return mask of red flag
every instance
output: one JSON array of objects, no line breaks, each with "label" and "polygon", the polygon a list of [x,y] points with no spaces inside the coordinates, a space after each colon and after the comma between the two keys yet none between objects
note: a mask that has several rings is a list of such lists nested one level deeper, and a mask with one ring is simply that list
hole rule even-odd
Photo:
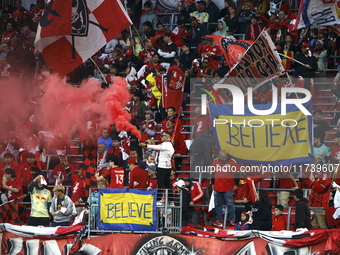
[{"label": "red flag", "polygon": [[[121,3],[119,0],[78,0],[74,1],[68,0],[63,0],[61,4],[57,1],[53,0],[47,3],[48,8],[43,15],[45,17],[38,27],[37,37],[35,43],[36,48],[41,52],[45,60],[49,65],[53,72],[56,72],[63,76],[72,71],[89,58],[98,50],[111,40],[132,23]],[[56,25],[58,20],[63,24],[63,29]]]},{"label": "red flag", "polygon": [[286,71],[282,65],[282,62],[270,37],[267,31],[265,29],[248,49],[239,57],[239,61],[229,72],[226,77],[216,84],[214,86],[224,103],[232,102],[232,98],[229,91],[220,88],[216,89],[219,84],[231,84],[240,88],[245,95],[247,94],[247,88],[250,87],[256,88],[275,77],[282,75]]},{"label": "red flag", "polygon": [[11,201],[10,201],[1,205],[0,208],[0,223],[7,223],[16,224],[20,224],[20,220],[18,210],[18,204],[16,199]]},{"label": "red flag", "polygon": [[45,5],[43,14],[40,19],[40,23],[39,25],[41,38],[60,36],[69,35],[72,33],[72,25],[69,19],[64,17],[71,17],[72,9],[72,0],[60,0],[56,1],[52,0]]},{"label": "red flag", "polygon": [[[162,82],[163,90],[162,102],[162,106],[166,109],[170,107],[174,107],[179,113],[180,108],[181,109],[185,83],[185,77],[184,73],[177,65],[173,65],[168,69],[168,73],[164,76],[163,77]],[[165,78],[166,75],[168,79],[163,79]]]},{"label": "red flag", "polygon": [[97,170],[96,171],[97,159],[97,149],[95,145],[95,144],[90,141],[87,141],[84,150],[83,162],[82,166],[85,172],[84,171],[85,181],[85,194],[88,198],[89,196],[89,189],[91,188],[95,188],[96,186],[96,177],[95,179],[94,174]]},{"label": "red flag", "polygon": [[205,37],[213,38],[216,42],[221,48],[224,56],[227,61],[230,68],[232,68],[240,59],[244,52],[246,52],[253,42],[254,41],[241,40],[237,40],[225,37],[213,35],[209,35]]}]

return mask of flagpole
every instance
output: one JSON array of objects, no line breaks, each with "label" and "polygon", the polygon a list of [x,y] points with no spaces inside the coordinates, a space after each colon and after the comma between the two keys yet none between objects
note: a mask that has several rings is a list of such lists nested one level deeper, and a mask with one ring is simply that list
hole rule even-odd
[{"label": "flagpole", "polygon": [[[132,39],[133,39],[131,26],[130,24],[129,29],[131,37],[130,42],[131,44]],[[126,11],[127,9],[127,0],[124,0],[124,5]],[[135,45],[133,45],[134,47],[135,49]]]},{"label": "flagpole", "polygon": [[[287,78],[292,85],[294,86],[294,85],[288,73],[289,72],[284,73],[286,74]],[[296,99],[297,98],[299,98],[297,92],[295,92]]]},{"label": "flagpole", "polygon": [[299,64],[300,64],[304,66],[305,66],[307,65],[291,57],[285,55],[278,52],[278,54],[284,57],[292,60]]},{"label": "flagpole", "polygon": [[92,56],[90,59],[98,70],[102,77],[105,83],[108,84],[108,81],[107,83],[106,79],[104,75],[101,71],[99,67],[96,62],[92,59]]}]

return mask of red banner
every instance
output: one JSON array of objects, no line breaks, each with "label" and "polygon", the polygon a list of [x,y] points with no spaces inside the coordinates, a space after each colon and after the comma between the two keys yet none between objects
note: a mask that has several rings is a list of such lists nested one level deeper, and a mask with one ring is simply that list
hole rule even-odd
[{"label": "red banner", "polygon": [[[256,88],[275,77],[282,75],[285,71],[280,58],[270,37],[267,31],[263,31],[257,39],[243,55],[238,63],[231,69],[226,78],[222,79],[218,84],[231,84],[240,88],[245,96],[247,93],[247,88],[250,87]],[[227,103],[232,100],[228,90],[222,89],[216,89],[224,102]]]},{"label": "red banner", "polygon": [[[289,254],[324,254],[324,252],[331,252],[334,254],[339,254],[339,241],[340,229],[331,229],[329,230],[319,230],[325,236],[327,241],[321,240],[313,244],[306,242],[300,248],[298,244],[299,239],[293,239],[296,244],[294,247],[285,247],[281,244],[276,244],[258,237],[245,240],[239,240],[236,236],[233,241],[224,241],[214,238],[164,234],[111,234],[84,240],[80,248],[85,254],[100,255],[122,254],[126,255],[167,254],[199,254],[203,255],[220,254],[226,254],[230,255],[235,254],[245,254],[252,255],[261,254],[266,255]],[[48,254],[65,254],[66,247],[73,243],[73,239],[69,238],[55,240],[20,238],[17,235],[4,231],[2,238],[2,254],[7,254],[10,248],[16,250],[18,255],[31,254],[37,255]],[[229,231],[235,233],[239,233],[243,231]],[[266,232],[269,234],[276,232]]]},{"label": "red banner", "polygon": [[168,70],[168,71],[167,75],[163,75],[162,84],[163,88],[162,99],[162,106],[166,109],[170,107],[174,107],[178,113],[179,112],[180,112],[184,90],[185,82],[185,77],[184,72],[176,65],[172,65]]},{"label": "red banner", "polygon": [[219,36],[215,35],[209,35],[205,37],[208,37],[214,39],[221,48],[223,52],[223,54],[228,63],[229,68],[231,68],[236,64],[238,63],[244,53],[246,52],[253,42],[254,41],[242,40],[237,40],[226,37]]}]

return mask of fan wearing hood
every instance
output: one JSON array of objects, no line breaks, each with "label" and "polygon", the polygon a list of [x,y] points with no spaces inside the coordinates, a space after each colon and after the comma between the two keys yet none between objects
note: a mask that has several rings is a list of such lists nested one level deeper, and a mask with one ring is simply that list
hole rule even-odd
[{"label": "fan wearing hood", "polygon": [[137,74],[136,69],[132,66],[128,66],[125,70],[126,77],[126,81],[128,85],[128,89],[130,89],[130,84],[134,84],[137,83],[137,79],[136,74]]},{"label": "fan wearing hood", "polygon": [[217,31],[214,32],[213,35],[224,36],[228,35],[226,34],[229,29],[229,28],[226,24],[224,20],[220,20],[218,23],[217,29],[218,27]]}]

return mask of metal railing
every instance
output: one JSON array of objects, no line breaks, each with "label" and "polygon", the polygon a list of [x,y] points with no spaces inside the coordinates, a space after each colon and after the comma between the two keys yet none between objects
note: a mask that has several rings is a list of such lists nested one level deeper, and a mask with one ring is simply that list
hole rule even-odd
[{"label": "metal railing", "polygon": [[[98,200],[94,201],[91,195],[88,202],[89,206],[89,215],[88,219],[89,229],[89,236],[95,233],[180,233],[182,226],[182,193],[176,193],[171,190],[167,189],[158,189],[158,193],[161,192],[163,193],[161,200],[157,202],[157,209],[156,213],[157,221],[157,231],[142,231],[120,230],[107,230],[98,228]],[[90,189],[90,194],[92,194],[94,189]]]},{"label": "metal railing", "polygon": [[[287,212],[283,211],[282,215],[287,215],[286,228],[286,230],[290,230],[291,224],[291,218],[294,214],[295,216],[295,210],[293,213],[293,209],[297,208],[294,206],[288,206],[283,208],[285,209],[283,210],[288,209],[288,211]],[[228,210],[226,205],[222,205],[222,208],[225,208],[223,218],[222,226],[222,230],[226,230],[228,211]],[[209,207],[209,205],[191,205],[191,207]],[[315,209],[324,209],[324,207],[310,207],[308,208],[312,210]],[[235,205],[235,208],[245,208],[241,205]],[[272,211],[272,215],[275,215],[275,212]],[[231,230],[233,229],[229,229],[227,230]]]}]

